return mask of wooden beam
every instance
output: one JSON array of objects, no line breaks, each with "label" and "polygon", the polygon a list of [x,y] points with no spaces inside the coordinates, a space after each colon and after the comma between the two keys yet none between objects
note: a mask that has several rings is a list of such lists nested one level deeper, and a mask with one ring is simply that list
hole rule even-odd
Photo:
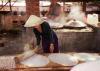
[{"label": "wooden beam", "polygon": [[10,11],[12,11],[11,0],[9,0],[9,3]]}]

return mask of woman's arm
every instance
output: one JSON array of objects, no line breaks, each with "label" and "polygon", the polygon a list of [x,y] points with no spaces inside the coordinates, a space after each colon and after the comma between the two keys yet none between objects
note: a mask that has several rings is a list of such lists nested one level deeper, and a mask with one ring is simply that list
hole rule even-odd
[{"label": "woman's arm", "polygon": [[38,31],[34,29],[35,30],[33,30],[36,37],[38,47],[40,44],[41,38],[39,32]]},{"label": "woman's arm", "polygon": [[54,40],[53,35],[53,31],[49,25],[49,23],[45,22],[44,21],[43,29],[45,34],[50,40],[50,52],[52,53],[54,50]]},{"label": "woman's arm", "polygon": [[50,26],[48,22],[44,22],[42,26],[43,26],[43,30],[45,34],[50,40],[50,41],[53,45],[54,42],[53,33],[53,31]]}]

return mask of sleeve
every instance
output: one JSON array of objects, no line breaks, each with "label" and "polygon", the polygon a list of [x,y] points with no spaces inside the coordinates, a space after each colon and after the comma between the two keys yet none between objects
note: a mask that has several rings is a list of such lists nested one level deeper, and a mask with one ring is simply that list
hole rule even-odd
[{"label": "sleeve", "polygon": [[38,30],[37,32],[35,29],[33,30],[36,37],[37,43],[37,45],[40,45],[41,38],[39,32],[38,34]]},{"label": "sleeve", "polygon": [[44,26],[44,31],[48,37],[49,39],[50,37],[50,42],[53,43],[54,43],[53,32],[53,31],[50,26],[49,23],[45,22],[44,21],[44,25],[43,28]]}]

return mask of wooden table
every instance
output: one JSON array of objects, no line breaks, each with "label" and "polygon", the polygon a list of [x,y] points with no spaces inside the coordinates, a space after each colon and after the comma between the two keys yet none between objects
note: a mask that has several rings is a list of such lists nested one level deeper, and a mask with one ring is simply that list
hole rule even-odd
[{"label": "wooden table", "polygon": [[[15,61],[16,61],[16,68],[13,69],[5,69],[5,70],[2,70],[2,71],[70,71],[70,70],[73,67],[72,65],[71,67],[65,66],[59,64],[61,64],[54,63],[50,61],[50,63],[44,67],[28,67],[19,63],[19,61],[15,58]],[[41,54],[45,56],[48,56],[49,54]],[[74,54],[74,53],[66,53],[66,54]],[[83,63],[79,61],[79,63]],[[93,54],[95,54],[94,52]],[[97,52],[96,54],[98,54]],[[1,71],[1,70],[0,71]]]}]

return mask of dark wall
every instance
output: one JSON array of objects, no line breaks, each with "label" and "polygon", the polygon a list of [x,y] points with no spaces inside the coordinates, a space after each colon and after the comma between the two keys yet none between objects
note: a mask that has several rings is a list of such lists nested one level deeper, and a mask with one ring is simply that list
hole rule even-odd
[{"label": "dark wall", "polygon": [[95,32],[64,32],[66,33],[61,32],[57,33],[59,40],[61,52],[71,52],[69,51],[74,52],[100,52],[100,30],[99,29]]}]

